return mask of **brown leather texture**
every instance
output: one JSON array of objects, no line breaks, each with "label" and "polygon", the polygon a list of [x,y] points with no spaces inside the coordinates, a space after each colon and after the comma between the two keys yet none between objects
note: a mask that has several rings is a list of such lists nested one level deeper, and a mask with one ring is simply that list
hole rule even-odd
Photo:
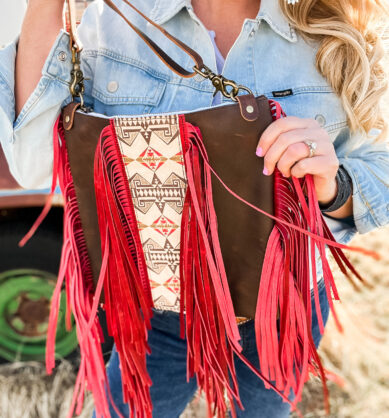
[{"label": "brown leather texture", "polygon": [[[255,99],[260,116],[252,123],[242,118],[238,103],[186,114],[186,120],[200,128],[211,165],[229,187],[251,203],[266,211],[273,213],[273,179],[262,174],[263,160],[254,154],[260,135],[272,121],[270,109],[267,98],[262,96]],[[236,316],[254,318],[261,271],[268,238],[274,221],[257,212],[229,194],[213,175],[212,177],[213,197],[218,223],[218,230],[221,247]],[[101,262],[101,252],[93,180],[93,163],[95,150],[101,130],[108,124],[109,120],[79,113],[75,113],[73,128],[65,133],[69,159],[79,205],[80,214],[95,281],[97,280]]]},{"label": "brown leather texture", "polygon": [[[71,170],[78,202],[82,226],[91,263],[93,276],[96,285],[101,265],[101,248],[97,214],[94,186],[94,158],[96,148],[102,129],[109,124],[109,119],[87,116],[86,114],[76,113],[74,117],[73,126],[71,130],[65,132],[65,138]],[[62,112],[62,116],[67,113],[66,106]],[[101,300],[104,301],[103,294]]]}]

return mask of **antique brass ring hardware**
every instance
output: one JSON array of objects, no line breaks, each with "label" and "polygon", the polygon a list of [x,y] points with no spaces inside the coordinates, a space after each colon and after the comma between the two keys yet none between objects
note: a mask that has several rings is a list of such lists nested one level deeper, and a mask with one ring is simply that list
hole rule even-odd
[{"label": "antique brass ring hardware", "polygon": [[211,69],[204,65],[200,68],[194,66],[193,68],[195,72],[205,78],[211,81],[215,89],[214,96],[220,91],[223,96],[232,100],[237,101],[236,97],[240,91],[245,91],[249,94],[252,94],[252,91],[248,88],[242,85],[237,84],[233,81],[226,78],[222,75],[215,74]]}]

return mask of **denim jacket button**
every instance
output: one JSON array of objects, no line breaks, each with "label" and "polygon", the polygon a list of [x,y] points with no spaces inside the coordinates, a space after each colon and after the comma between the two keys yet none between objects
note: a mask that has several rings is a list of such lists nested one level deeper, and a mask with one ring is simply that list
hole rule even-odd
[{"label": "denim jacket button", "polygon": [[319,124],[321,127],[325,125],[326,121],[325,117],[321,114],[317,114],[315,117],[315,119]]},{"label": "denim jacket button", "polygon": [[118,89],[118,82],[114,81],[110,81],[107,86],[107,90],[111,93],[115,93]]},{"label": "denim jacket button", "polygon": [[66,52],[62,51],[58,53],[58,60],[64,62],[67,58],[67,56]]}]

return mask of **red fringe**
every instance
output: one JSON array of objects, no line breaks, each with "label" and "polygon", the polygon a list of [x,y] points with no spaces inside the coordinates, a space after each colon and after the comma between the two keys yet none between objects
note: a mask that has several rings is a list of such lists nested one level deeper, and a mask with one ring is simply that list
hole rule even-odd
[{"label": "red fringe", "polygon": [[[301,400],[304,383],[308,380],[310,371],[320,375],[322,381],[326,408],[329,412],[328,390],[324,371],[311,334],[311,319],[312,315],[310,277],[313,282],[314,301],[321,333],[325,332],[319,300],[316,269],[316,249],[320,254],[326,291],[331,311],[336,322],[341,330],[332,298],[339,299],[333,276],[325,252],[325,244],[328,244],[337,264],[351,281],[347,268],[362,282],[361,277],[346,258],[340,246],[335,240],[325,222],[318,205],[312,175],[307,175],[303,181],[292,177],[292,183],[276,170],[274,178],[274,191],[275,215],[278,219],[270,236],[264,262],[257,302],[255,321],[256,340],[262,373],[270,380],[275,382],[275,386],[287,396],[293,391],[295,405]],[[271,102],[274,119],[284,116],[278,103]],[[300,227],[314,234],[309,236],[291,225]],[[280,220],[286,221],[290,224],[281,223]],[[302,193],[305,188],[307,197]]]},{"label": "red fringe", "polygon": [[[233,322],[234,316],[217,237],[217,224],[213,206],[210,176],[211,171],[229,192],[246,204],[275,220],[275,225],[268,241],[258,296],[255,320],[256,340],[261,368],[260,372],[252,370],[265,382],[266,388],[272,388],[283,395],[284,400],[293,393],[293,408],[300,402],[304,383],[309,379],[309,372],[320,375],[322,381],[326,408],[329,411],[328,392],[325,373],[311,335],[311,321],[312,313],[310,280],[312,276],[315,306],[321,333],[325,330],[318,296],[315,250],[320,253],[326,290],[331,310],[340,330],[332,298],[339,299],[333,276],[326,257],[325,248],[327,244],[341,270],[354,283],[349,272],[363,282],[362,278],[343,254],[342,249],[349,249],[361,252],[377,258],[377,254],[361,248],[345,246],[336,242],[325,222],[318,205],[312,176],[308,175],[301,181],[293,177],[291,182],[276,171],[274,177],[274,191],[275,215],[270,215],[246,201],[227,187],[209,164],[199,130],[186,123],[186,128],[180,130],[184,141],[186,171],[188,179],[188,190],[183,223],[181,272],[185,296],[181,301],[181,316],[185,302],[187,318],[186,327],[188,346],[193,346],[188,352],[188,370],[192,373],[200,370],[206,381],[223,382],[230,400],[233,395],[241,407],[235,384],[232,389],[208,364],[209,355],[196,361],[196,354],[213,350],[214,339],[212,333],[215,318],[219,319],[218,328],[225,326],[228,341],[227,348],[229,356],[232,349],[243,361],[248,362],[241,356]],[[218,413],[223,417],[225,406],[222,399],[214,394],[200,378],[199,384],[206,392],[208,402],[214,402]],[[215,289],[220,288],[216,295],[209,290],[208,273],[204,259],[205,252],[210,270],[216,265],[218,269],[211,275]],[[285,115],[277,102],[270,101],[274,121]],[[234,380],[234,370],[229,357],[218,359],[224,370],[228,369]],[[204,168],[204,185],[198,169],[200,154]],[[191,301],[198,298],[200,302],[196,307],[202,320],[196,319],[196,312]],[[202,301],[200,291],[208,295],[211,300]],[[207,315],[210,309],[215,310],[213,315]],[[200,343],[203,350],[195,350]],[[193,283],[202,285],[199,290]],[[224,337],[217,342],[224,344]]]},{"label": "red fringe", "polygon": [[[81,359],[71,404],[67,417],[72,418],[76,406],[75,414],[79,415],[82,411],[85,390],[90,390],[94,397],[97,416],[109,416],[109,408],[105,390],[113,403],[107,382],[105,366],[100,345],[103,335],[97,315],[97,305],[99,294],[94,297],[93,278],[80,218],[75,190],[69,164],[62,124],[59,117],[54,128],[54,161],[52,194],[58,179],[64,199],[64,239],[57,283],[52,297],[46,345],[46,365],[47,373],[51,374],[55,365],[55,340],[61,290],[64,279],[66,283],[67,306],[66,319],[67,330],[71,330],[71,312],[73,313],[80,347]],[[121,416],[115,405],[115,411]],[[37,222],[43,220],[42,215]]]},{"label": "red fringe", "polygon": [[[185,156],[189,187],[185,202],[182,219],[181,262],[180,267],[182,291],[180,322],[185,323],[188,348],[187,379],[196,374],[200,389],[204,390],[208,403],[208,416],[224,417],[227,410],[224,394],[226,389],[235,416],[233,397],[241,408],[233,357],[233,350],[241,356],[240,337],[234,314],[216,230],[216,215],[213,207],[210,169],[205,169],[205,185],[201,179],[199,153],[191,146]],[[129,187],[116,136],[113,122],[102,131],[95,159],[95,187],[101,237],[103,258],[108,260],[99,277],[104,278],[105,304],[109,334],[113,335],[120,359],[124,399],[130,405],[131,417],[136,412],[136,417],[151,417],[152,406],[148,388],[152,383],[146,369],[146,352],[151,353],[147,343],[147,328],[151,328],[150,321],[152,300],[149,282]],[[263,379],[260,373],[244,358],[250,368]],[[181,134],[184,138],[188,132],[182,128]],[[181,118],[180,127],[186,126]],[[186,320],[182,317],[186,308]],[[184,327],[180,333],[184,339]],[[232,386],[229,380],[229,372],[232,380]]]},{"label": "red fringe", "polygon": [[109,335],[113,336],[120,360],[124,402],[129,404],[131,417],[146,418],[152,418],[152,405],[149,389],[152,383],[146,368],[146,353],[152,352],[147,342],[147,329],[150,329],[153,303],[143,252],[140,242],[131,196],[121,157],[113,124],[111,124],[102,131],[95,157],[95,189],[103,256],[107,261],[101,270],[100,277],[104,282],[105,308]]},{"label": "red fringe", "polygon": [[234,353],[269,387],[273,388],[285,401],[291,403],[282,393],[241,354],[242,348],[239,343],[240,337],[223,262],[217,230],[217,220],[212,197],[211,170],[208,164],[203,164],[203,176],[201,172],[200,156],[207,160],[199,129],[185,122],[184,115],[180,119],[181,138],[183,143],[185,166],[188,185],[181,226],[181,243],[180,274],[181,286],[180,313],[181,337],[184,338],[184,326],[187,340],[187,380],[196,373],[199,390],[205,392],[208,408],[208,417],[224,418],[227,410],[225,391],[231,408],[232,417],[237,417],[233,400],[235,399],[239,408],[244,409],[239,396],[234,360]]}]

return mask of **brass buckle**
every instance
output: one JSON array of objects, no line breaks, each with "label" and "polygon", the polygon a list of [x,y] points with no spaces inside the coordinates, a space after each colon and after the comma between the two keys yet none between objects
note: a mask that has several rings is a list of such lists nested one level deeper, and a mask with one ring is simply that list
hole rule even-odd
[{"label": "brass buckle", "polygon": [[209,79],[212,83],[215,89],[213,96],[214,96],[220,91],[223,96],[237,102],[236,96],[238,96],[239,92],[243,90],[250,94],[253,94],[251,90],[247,87],[242,85],[239,85],[235,82],[226,78],[222,75],[215,74],[211,69],[204,65],[200,69],[196,66],[193,67],[194,71],[206,79]]},{"label": "brass buckle", "polygon": [[71,77],[69,89],[74,101],[75,96],[80,98],[80,107],[84,110],[84,97],[83,97],[85,89],[84,82],[84,77],[81,69],[80,62],[80,53],[75,46],[72,46],[72,61],[73,67],[71,71]]}]

